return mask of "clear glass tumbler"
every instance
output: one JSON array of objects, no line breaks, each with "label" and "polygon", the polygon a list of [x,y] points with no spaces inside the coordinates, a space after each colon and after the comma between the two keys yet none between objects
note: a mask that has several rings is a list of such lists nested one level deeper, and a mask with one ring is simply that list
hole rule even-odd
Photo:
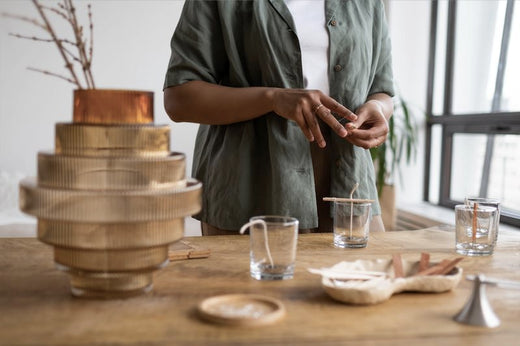
[{"label": "clear glass tumbler", "polygon": [[334,234],[334,246],[342,248],[362,248],[367,246],[369,235],[369,227],[371,215],[371,203],[341,202],[335,200],[334,205],[333,232]]},{"label": "clear glass tumbler", "polygon": [[472,256],[484,256],[493,254],[496,243],[498,230],[496,220],[498,216],[498,212],[497,208],[493,206],[473,205],[464,204],[455,206],[456,229],[455,231],[456,245],[456,252],[463,255]]},{"label": "clear glass tumbler", "polygon": [[298,229],[299,222],[295,218],[283,216],[255,216],[250,219],[250,222],[243,227],[248,226],[250,230],[250,273],[252,277],[258,280],[281,280],[293,278],[294,272],[297,245]]},{"label": "clear glass tumbler", "polygon": [[496,207],[497,209],[497,213],[496,220],[495,220],[497,232],[495,234],[496,238],[498,236],[498,233],[500,221],[500,213],[501,211],[500,200],[494,198],[476,197],[466,197],[465,200],[465,204],[470,206],[473,207],[475,203],[476,203],[481,206],[487,206]]}]

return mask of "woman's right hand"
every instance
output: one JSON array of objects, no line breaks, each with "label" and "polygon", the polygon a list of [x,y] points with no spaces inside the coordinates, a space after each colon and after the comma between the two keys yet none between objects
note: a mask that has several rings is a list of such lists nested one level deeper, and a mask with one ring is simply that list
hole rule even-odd
[{"label": "woman's right hand", "polygon": [[318,118],[322,120],[340,137],[346,137],[348,133],[347,129],[332,115],[332,112],[351,121],[355,121],[357,117],[354,113],[329,96],[318,90],[294,89],[273,88],[271,92],[273,111],[284,118],[295,121],[310,142],[315,140],[320,148],[326,147],[326,143],[320,129]]}]

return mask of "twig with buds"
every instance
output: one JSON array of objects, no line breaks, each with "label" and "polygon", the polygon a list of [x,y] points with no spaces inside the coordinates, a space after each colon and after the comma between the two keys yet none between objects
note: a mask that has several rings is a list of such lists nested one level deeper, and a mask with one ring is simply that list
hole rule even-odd
[{"label": "twig with buds", "polygon": [[[65,68],[69,71],[70,77],[41,69],[29,67],[30,70],[60,78],[76,85],[79,89],[83,89],[83,83],[76,72],[74,63],[78,63],[82,70],[84,83],[88,89],[94,89],[95,86],[91,70],[93,53],[93,27],[91,7],[89,3],[88,8],[89,30],[90,38],[89,43],[83,36],[84,33],[83,28],[79,23],[76,15],[76,11],[72,0],[63,0],[57,4],[57,8],[42,5],[38,0],[32,0],[40,16],[41,21],[23,16],[3,13],[4,16],[27,22],[45,31],[51,38],[47,38],[10,33],[10,35],[18,38],[31,40],[41,42],[54,42],[65,64]],[[48,13],[52,13],[63,19],[69,23],[72,29],[74,36],[73,40],[62,38],[58,36],[49,19]],[[75,47],[77,54],[70,50],[69,47]]]}]

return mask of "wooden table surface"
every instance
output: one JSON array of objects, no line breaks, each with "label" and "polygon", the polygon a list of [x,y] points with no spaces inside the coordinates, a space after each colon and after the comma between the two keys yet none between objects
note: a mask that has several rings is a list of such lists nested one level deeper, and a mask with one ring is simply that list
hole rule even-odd
[{"label": "wooden table surface", "polygon": [[[368,247],[364,249],[337,249],[332,247],[332,234],[317,234],[301,235],[298,242],[297,265],[294,279],[274,282],[257,281],[249,277],[249,236],[186,237],[191,244],[211,248],[210,258],[172,262],[154,275],[154,290],[147,295],[118,300],[89,300],[70,296],[68,276],[54,268],[51,248],[33,238],[0,238],[0,345],[48,345],[163,344],[168,345],[187,344],[196,345],[219,344],[283,344],[287,345],[310,344],[322,345],[327,344],[443,345],[447,344],[508,345],[518,344],[520,337],[520,290],[487,287],[487,295],[502,324],[497,328],[491,329],[460,324],[452,320],[470,296],[472,283],[463,279],[455,290],[442,294],[402,293],[381,304],[368,306],[353,306],[339,303],[329,298],[321,286],[320,277],[307,272],[308,267],[330,266],[340,261],[364,258],[390,258],[393,253],[401,253],[404,259],[418,260],[421,252],[431,252],[432,261],[454,257],[454,233],[446,230],[429,229],[417,231],[404,231],[371,234]],[[242,328],[216,325],[201,320],[196,313],[196,305],[207,297],[231,293],[257,293],[281,299],[287,311],[286,317],[273,325],[251,328]],[[481,272],[491,277],[520,281],[520,233],[504,232],[500,234],[495,255],[488,257],[467,257],[460,263],[465,275]]]}]

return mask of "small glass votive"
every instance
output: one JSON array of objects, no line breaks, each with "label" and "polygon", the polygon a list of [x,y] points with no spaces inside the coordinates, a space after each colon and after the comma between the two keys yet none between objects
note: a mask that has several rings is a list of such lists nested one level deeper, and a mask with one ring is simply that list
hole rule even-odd
[{"label": "small glass votive", "polygon": [[492,254],[496,244],[498,228],[496,220],[498,216],[498,210],[495,206],[474,205],[463,204],[465,205],[455,205],[455,216],[456,226],[455,230],[456,246],[456,252],[463,255],[470,256],[484,256]]},{"label": "small glass votive", "polygon": [[295,264],[299,221],[295,218],[283,216],[255,216],[250,219],[250,221],[241,228],[240,233],[244,232],[247,227],[250,231],[250,276],[258,280],[278,280],[293,279]]},{"label": "small glass votive", "polygon": [[371,203],[348,202],[334,201],[333,234],[334,240],[333,242],[336,247],[343,248],[363,248],[367,246],[369,235],[369,227],[371,215]]},{"label": "small glass votive", "polygon": [[496,207],[497,209],[496,226],[497,231],[495,234],[496,238],[498,235],[498,233],[500,221],[500,202],[498,199],[481,197],[466,197],[464,203],[469,206],[473,207],[475,203],[480,206],[487,206]]}]

